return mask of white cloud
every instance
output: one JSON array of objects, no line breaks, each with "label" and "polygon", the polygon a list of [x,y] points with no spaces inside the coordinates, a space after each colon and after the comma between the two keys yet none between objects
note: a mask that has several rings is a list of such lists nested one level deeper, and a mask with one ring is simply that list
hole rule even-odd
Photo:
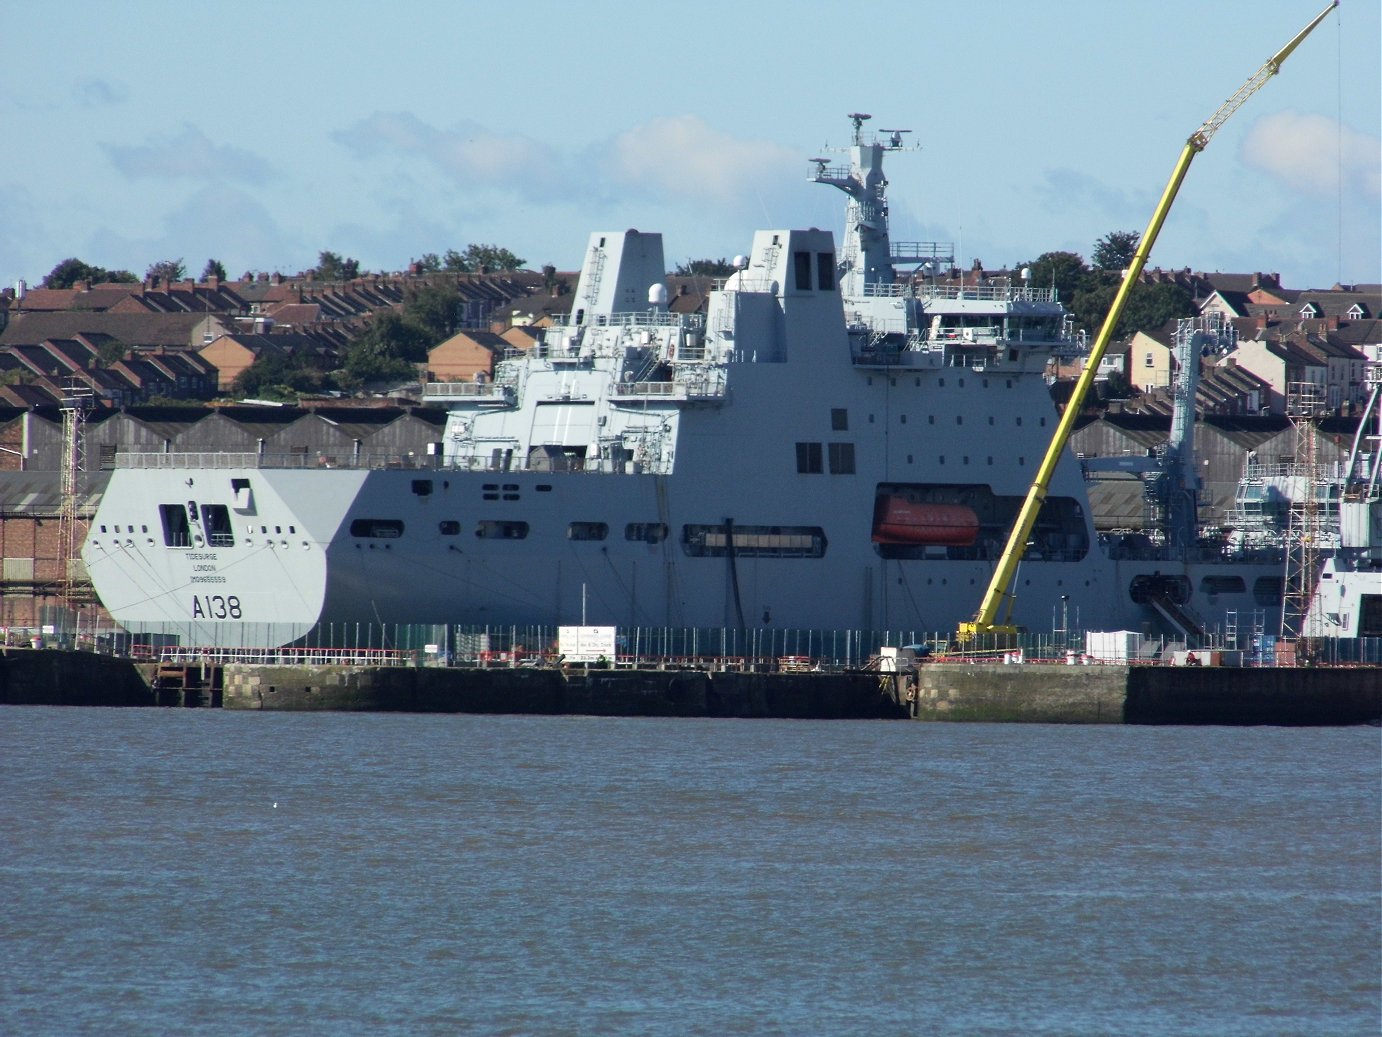
[{"label": "white cloud", "polygon": [[177,136],[159,138],[146,145],[128,146],[105,144],[100,145],[117,169],[131,179],[150,178],[185,179],[207,181],[238,181],[255,184],[266,182],[274,175],[269,163],[249,151],[230,145],[216,145],[198,128],[185,123]]},{"label": "white cloud", "polygon": [[332,135],[336,141],[360,158],[411,158],[423,160],[455,183],[474,189],[507,189],[532,199],[555,200],[563,196],[566,181],[549,146],[522,134],[499,134],[469,120],[449,129],[439,129],[406,112],[378,112]]},{"label": "white cloud", "polygon": [[1241,143],[1241,157],[1246,164],[1279,179],[1292,189],[1332,195],[1343,183],[1345,191],[1357,190],[1374,199],[1382,193],[1382,140],[1343,127],[1335,120],[1316,114],[1305,114],[1287,110],[1259,119]]},{"label": "white cloud", "polygon": [[662,195],[719,205],[742,205],[751,200],[744,197],[746,184],[780,181],[785,170],[804,166],[799,153],[767,141],[733,137],[718,130],[693,114],[657,118],[616,136],[603,164],[605,175],[624,187],[655,196]]}]

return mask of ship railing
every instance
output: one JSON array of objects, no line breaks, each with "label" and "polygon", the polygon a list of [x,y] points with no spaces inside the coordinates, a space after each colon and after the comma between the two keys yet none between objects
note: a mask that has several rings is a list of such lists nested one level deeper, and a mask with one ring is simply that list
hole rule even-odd
[{"label": "ship railing", "polygon": [[913,286],[916,297],[924,301],[941,300],[957,301],[968,300],[1007,302],[1054,303],[1058,300],[1056,290],[1051,288],[1018,287],[1010,285],[945,285],[920,283]]},{"label": "ship railing", "polygon": [[512,398],[514,391],[512,386],[491,380],[462,382],[454,381],[426,383],[423,387],[424,398],[437,399],[452,399],[475,398],[488,399],[496,397],[506,399]]},{"label": "ship railing", "polygon": [[890,245],[890,260],[896,263],[927,262],[934,262],[948,266],[953,264],[954,252],[953,242],[893,241]]},{"label": "ship railing", "polygon": [[1310,478],[1317,482],[1332,482],[1341,481],[1343,474],[1343,465],[1338,463],[1324,463],[1284,462],[1272,464],[1249,462],[1244,465],[1242,482],[1259,482],[1268,479],[1279,479],[1284,478],[1303,479]]},{"label": "ship railing", "polygon": [[362,666],[410,666],[416,664],[417,652],[407,650],[348,647],[343,648],[186,646],[163,647],[159,655],[159,662],[178,665],[221,664],[296,666],[311,665]]},{"label": "ship railing", "polygon": [[117,452],[115,462],[116,468],[165,470],[172,469],[328,469],[337,468],[360,469],[411,469],[435,467],[438,459],[432,455],[385,453],[336,453],[316,452],[260,453],[251,451],[233,452],[183,452],[167,453],[150,451],[146,452]]},{"label": "ship railing", "polygon": [[680,327],[695,329],[703,326],[704,316],[698,313],[686,314],[649,309],[650,310],[587,314],[579,322],[573,314],[553,315],[551,325],[553,329],[576,329],[587,326],[604,327]]},{"label": "ship railing", "polygon": [[867,298],[888,298],[909,297],[913,295],[912,287],[908,284],[896,282],[892,283],[867,283],[863,286],[861,296]]},{"label": "ship railing", "polygon": [[674,381],[646,381],[619,383],[614,384],[614,397],[619,398],[705,399],[718,398],[726,396],[727,386],[723,376],[678,379]]},{"label": "ship railing", "polygon": [[736,291],[736,292],[764,294],[774,294],[774,282],[771,278],[759,276],[747,277],[741,271],[737,276],[735,286],[732,290],[727,287],[729,278],[716,278],[712,283],[712,290],[718,292]]},{"label": "ship railing", "polygon": [[497,463],[491,455],[451,458],[439,467],[443,470],[490,473],[497,475],[528,472],[549,475],[573,474],[578,475],[612,475],[665,474],[664,467],[658,464],[626,459],[586,458],[553,460],[541,457],[531,464],[516,456]]},{"label": "ship railing", "polygon": [[814,182],[849,181],[852,177],[851,166],[828,166],[817,163],[810,168],[808,179]]}]

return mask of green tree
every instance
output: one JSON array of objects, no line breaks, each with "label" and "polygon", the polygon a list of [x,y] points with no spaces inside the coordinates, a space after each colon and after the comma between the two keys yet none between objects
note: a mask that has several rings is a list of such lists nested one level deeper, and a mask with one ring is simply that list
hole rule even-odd
[{"label": "green tree", "polygon": [[228,280],[225,266],[218,260],[212,258],[207,260],[207,262],[201,274],[201,280],[205,281],[213,277],[217,278],[222,281]]},{"label": "green tree", "polygon": [[166,259],[152,264],[146,269],[145,280],[161,279],[168,283],[180,281],[187,275],[183,259],[180,257],[176,259]]},{"label": "green tree", "polygon": [[418,271],[422,273],[435,273],[442,271],[442,261],[440,256],[434,252],[424,254],[416,263]]},{"label": "green tree", "polygon": [[443,269],[448,272],[466,273],[474,270],[464,255],[453,249],[447,249],[443,257]]},{"label": "green tree", "polygon": [[736,272],[733,264],[723,258],[717,259],[698,259],[679,264],[673,272],[674,276],[694,276],[727,277]]},{"label": "green tree", "polygon": [[359,261],[355,259],[346,257],[329,250],[324,250],[319,253],[319,259],[317,267],[311,272],[317,280],[326,281],[346,281],[355,279],[359,274]]},{"label": "green tree", "polygon": [[93,284],[107,282],[134,283],[138,280],[131,272],[123,270],[109,271],[98,266],[89,265],[77,258],[71,257],[60,262],[45,276],[41,283],[41,288],[62,289],[70,288],[80,281],[86,281]]},{"label": "green tree", "polygon": [[386,310],[375,315],[366,329],[347,348],[344,367],[348,374],[363,382],[393,378],[409,377],[415,373],[414,365],[425,361],[428,349],[432,343],[428,333],[396,311]]},{"label": "green tree", "polygon": [[[1138,283],[1133,286],[1113,335],[1117,339],[1123,339],[1139,331],[1152,331],[1177,318],[1191,316],[1195,313],[1192,297],[1187,290],[1171,283],[1152,284]],[[1070,307],[1078,322],[1093,335],[1101,330],[1121,283],[1121,279],[1107,272],[1099,272],[1090,276],[1076,293]]]},{"label": "green tree", "polygon": [[232,386],[233,393],[240,397],[248,396],[268,399],[291,400],[301,393],[317,391],[322,388],[327,379],[316,358],[303,353],[266,351],[236,377]]},{"label": "green tree", "polygon": [[1089,270],[1080,254],[1061,251],[1043,253],[1036,260],[1016,265],[1016,269],[1023,269],[1029,272],[1028,284],[1034,288],[1048,288],[1054,285],[1060,301],[1069,306]]},{"label": "green tree", "polygon": [[507,249],[491,244],[469,244],[463,256],[470,270],[505,271],[514,271],[522,268],[527,262]]},{"label": "green tree", "polygon": [[404,304],[404,317],[407,322],[424,332],[429,341],[429,347],[449,337],[460,328],[464,301],[455,284],[437,284],[427,283],[413,290]]},{"label": "green tree", "polygon": [[1111,231],[1096,242],[1092,254],[1092,262],[1095,269],[1120,272],[1130,266],[1136,251],[1140,238],[1139,233],[1128,231]]}]

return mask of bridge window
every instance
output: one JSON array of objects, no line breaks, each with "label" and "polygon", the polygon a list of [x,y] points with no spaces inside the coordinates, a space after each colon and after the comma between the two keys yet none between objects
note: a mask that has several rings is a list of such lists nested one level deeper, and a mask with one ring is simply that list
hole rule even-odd
[{"label": "bridge window", "polygon": [[804,251],[793,252],[795,280],[797,291],[811,291],[811,253]]},{"label": "bridge window", "polygon": [[163,530],[164,542],[166,546],[183,548],[192,546],[190,528],[185,506],[181,504],[164,504],[159,506]]},{"label": "bridge window", "polygon": [[229,547],[234,545],[234,538],[227,505],[215,504],[217,505],[203,505],[201,509],[203,530],[209,547]]},{"label": "bridge window", "polygon": [[823,470],[823,462],[822,445],[818,443],[804,443],[800,442],[796,444],[797,468],[798,474],[821,474]]},{"label": "bridge window", "polygon": [[848,431],[848,413],[846,408],[831,408],[831,427],[832,431]]},{"label": "bridge window", "polygon": [[438,525],[439,533],[444,536],[452,536],[459,535],[460,531],[460,523],[455,520],[442,520]]}]

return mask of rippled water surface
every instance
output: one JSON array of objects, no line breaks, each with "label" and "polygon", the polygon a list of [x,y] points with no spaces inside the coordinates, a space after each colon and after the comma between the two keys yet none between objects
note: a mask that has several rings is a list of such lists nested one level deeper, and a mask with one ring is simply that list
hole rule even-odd
[{"label": "rippled water surface", "polygon": [[821,1034],[1377,1034],[1382,1027],[1382,758],[1378,729],[1206,729],[306,714],[0,708],[0,1034]]}]

